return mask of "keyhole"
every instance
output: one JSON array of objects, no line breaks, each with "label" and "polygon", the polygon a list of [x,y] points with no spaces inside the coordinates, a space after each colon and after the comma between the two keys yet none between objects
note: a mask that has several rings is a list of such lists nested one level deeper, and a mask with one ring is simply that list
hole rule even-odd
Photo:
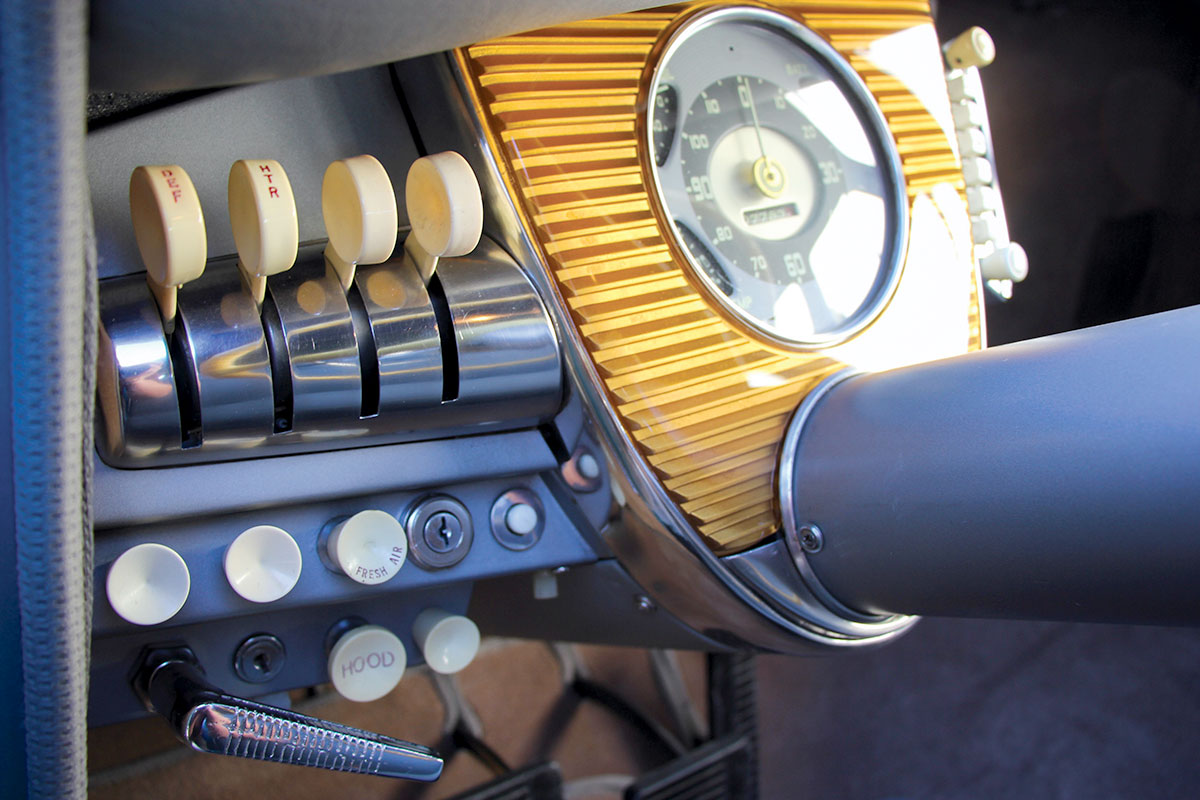
[{"label": "keyhole", "polygon": [[447,529],[445,517],[441,517],[440,524],[439,535],[446,546],[450,545],[453,534]]},{"label": "keyhole", "polygon": [[264,653],[260,653],[255,655],[252,662],[255,669],[261,674],[268,674],[270,671],[270,656]]}]

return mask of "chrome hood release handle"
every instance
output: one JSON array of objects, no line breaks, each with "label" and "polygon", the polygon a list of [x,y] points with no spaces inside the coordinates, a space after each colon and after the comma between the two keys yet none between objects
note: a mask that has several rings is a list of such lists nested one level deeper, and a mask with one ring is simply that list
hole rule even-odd
[{"label": "chrome hood release handle", "polygon": [[194,749],[201,752],[346,772],[429,782],[438,779],[444,766],[442,758],[426,747],[366,731],[333,723],[227,694],[206,681],[195,655],[186,647],[149,649],[133,679],[134,688],[147,707],[163,716],[180,739]]}]

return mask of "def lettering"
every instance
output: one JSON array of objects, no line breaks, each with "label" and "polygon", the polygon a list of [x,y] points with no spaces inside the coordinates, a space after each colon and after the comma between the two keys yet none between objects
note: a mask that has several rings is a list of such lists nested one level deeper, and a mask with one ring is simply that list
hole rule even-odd
[{"label": "def lettering", "polygon": [[174,175],[173,170],[165,169],[160,172],[162,176],[165,180],[166,184],[171,190],[171,194],[174,203],[178,203],[182,195],[182,191],[179,187],[178,180]]}]

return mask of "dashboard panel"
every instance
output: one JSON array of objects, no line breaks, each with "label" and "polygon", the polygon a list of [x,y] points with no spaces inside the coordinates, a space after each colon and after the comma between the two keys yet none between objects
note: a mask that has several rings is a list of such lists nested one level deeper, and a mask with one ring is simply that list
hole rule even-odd
[{"label": "dashboard panel", "polygon": [[[185,646],[213,684],[237,696],[261,697],[338,678],[336,652],[351,630],[385,629],[400,664],[429,661],[423,613],[471,619],[485,633],[632,644],[806,652],[885,641],[906,630],[911,616],[848,614],[796,578],[778,499],[789,421],[844,377],[960,354],[983,347],[982,291],[940,47],[923,3],[670,7],[544,28],[368,70],[223,89],[96,129],[87,140],[100,263],[100,346],[91,722],[98,725],[144,714],[147,700],[129,688],[138,659]],[[127,176],[144,163],[185,167],[207,219],[204,277],[169,288],[179,310],[142,277],[145,251],[128,224]],[[257,274],[225,214],[230,163],[284,168],[295,203],[296,261],[276,274]],[[335,249],[326,167],[360,159],[372,155],[396,214],[397,237],[380,257],[356,264]],[[424,219],[440,201],[398,186],[413,164],[435,164],[444,150],[462,154],[482,197],[482,230],[467,253],[430,255]],[[267,527],[301,554],[291,585],[264,603],[245,596],[229,565],[233,544]],[[731,51],[767,29],[782,61],[713,64],[711,80],[674,78],[671,56],[698,29],[722,48],[732,26]],[[149,545],[170,550],[187,568],[183,599],[162,600],[151,566],[130,578],[112,565],[147,555]],[[338,548],[367,517],[382,521],[353,565]],[[168,607],[146,625],[122,604],[139,596]],[[267,550],[255,551],[255,576],[278,571]],[[730,218],[730,226],[701,224],[700,209]],[[733,275],[766,301],[735,295]],[[447,178],[451,210],[464,187]]]}]

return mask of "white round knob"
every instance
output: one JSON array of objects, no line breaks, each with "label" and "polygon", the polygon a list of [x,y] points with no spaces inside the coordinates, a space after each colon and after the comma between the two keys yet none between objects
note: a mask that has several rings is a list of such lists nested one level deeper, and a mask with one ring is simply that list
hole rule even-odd
[{"label": "white round knob", "polygon": [[330,533],[327,544],[327,552],[330,558],[348,577],[362,584],[371,585],[383,583],[396,575],[404,564],[407,555],[408,543],[404,527],[395,517],[381,510],[365,510],[338,523]]},{"label": "white round knob", "polygon": [[289,179],[278,160],[239,160],[232,165],[228,180],[228,200],[231,225],[240,265],[249,276],[267,276],[283,272],[291,268],[296,258],[299,238],[296,206]]},{"label": "white round knob", "polygon": [[986,67],[994,61],[996,53],[995,45],[991,36],[981,27],[973,26],[956,37],[947,44],[944,50],[947,63],[951,68],[964,69],[971,67]]},{"label": "white round knob", "polygon": [[524,503],[514,503],[505,514],[505,525],[512,533],[523,536],[533,533],[537,528],[539,521],[538,511],[531,505]]},{"label": "white round knob", "polygon": [[1027,254],[1021,245],[1014,242],[1003,248],[998,248],[980,261],[982,275],[985,280],[1010,280],[1014,282],[1021,282],[1027,277],[1029,267]]},{"label": "white round knob", "polygon": [[956,138],[961,156],[965,158],[977,156],[985,156],[987,152],[987,141],[982,131],[973,128],[957,131]]},{"label": "white round knob", "polygon": [[331,649],[328,661],[329,676],[334,687],[345,699],[357,702],[368,702],[381,698],[393,690],[401,679],[407,664],[407,653],[400,639],[382,626],[366,625],[352,629],[340,637]]},{"label": "white round knob", "polygon": [[266,603],[281,599],[293,589],[299,578],[302,566],[302,554],[296,542],[286,531],[272,525],[260,525],[248,529],[239,534],[225,552],[223,563],[225,574],[231,586],[238,595],[251,602]]},{"label": "white round knob", "polygon": [[999,206],[999,200],[996,190],[989,186],[973,186],[966,190],[968,210],[972,216],[977,216],[990,211],[995,211]]},{"label": "white round knob", "polygon": [[452,150],[417,159],[410,168],[406,182],[406,204],[413,234],[422,248],[434,257],[466,255],[475,249],[482,233],[483,214],[481,192],[475,175],[465,158]]},{"label": "white round knob", "polygon": [[129,190],[131,215],[138,248],[151,281],[161,286],[177,286],[198,278],[203,272],[207,255],[206,229],[198,195],[190,178],[182,167],[175,165],[138,166],[131,174]]},{"label": "white round knob", "polygon": [[994,171],[991,164],[987,159],[978,157],[965,157],[963,161],[963,172],[966,183],[970,186],[991,184],[994,179]]},{"label": "white round knob", "polygon": [[325,172],[322,184],[322,212],[330,245],[337,256],[348,264],[368,264],[381,263],[390,257],[395,246],[398,229],[398,211],[392,183],[383,165],[370,154],[332,162]]},{"label": "white round knob", "polygon": [[137,625],[155,625],[170,619],[183,607],[190,590],[190,574],[186,564],[178,553],[164,544],[146,543],[132,547],[115,560],[109,568],[106,583],[106,591],[109,602],[115,612],[124,619]]},{"label": "white round knob", "polygon": [[420,613],[414,623],[413,630],[414,638],[426,662],[433,671],[443,674],[457,673],[471,663],[479,649],[480,635],[477,627],[469,618],[459,615],[454,615],[440,609],[426,609]]}]

